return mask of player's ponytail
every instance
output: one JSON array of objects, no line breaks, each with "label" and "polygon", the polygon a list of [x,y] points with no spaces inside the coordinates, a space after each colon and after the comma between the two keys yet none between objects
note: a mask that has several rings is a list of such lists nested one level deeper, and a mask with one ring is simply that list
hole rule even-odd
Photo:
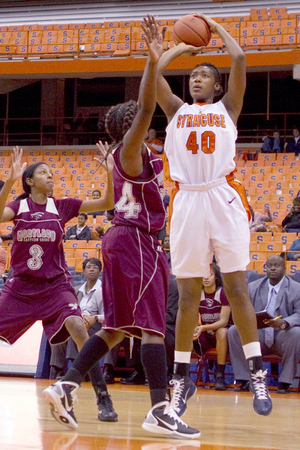
[{"label": "player's ponytail", "polygon": [[24,192],[15,199],[18,201],[19,201],[23,199],[28,198],[31,192],[31,188],[27,183],[27,179],[32,177],[36,168],[40,166],[41,164],[45,164],[45,162],[38,162],[34,164],[33,164],[26,168],[22,175],[22,182],[23,190]]}]

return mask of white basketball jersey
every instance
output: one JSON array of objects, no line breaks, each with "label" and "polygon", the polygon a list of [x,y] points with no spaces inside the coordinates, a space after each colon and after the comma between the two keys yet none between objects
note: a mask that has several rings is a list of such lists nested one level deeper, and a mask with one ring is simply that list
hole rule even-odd
[{"label": "white basketball jersey", "polygon": [[230,174],[235,168],[234,156],[236,152],[235,147],[235,143],[237,136],[237,130],[223,103],[220,101],[213,104],[183,104],[178,110],[167,127],[167,134],[164,147],[169,164],[170,174],[172,180],[185,184],[197,184],[206,183]]}]

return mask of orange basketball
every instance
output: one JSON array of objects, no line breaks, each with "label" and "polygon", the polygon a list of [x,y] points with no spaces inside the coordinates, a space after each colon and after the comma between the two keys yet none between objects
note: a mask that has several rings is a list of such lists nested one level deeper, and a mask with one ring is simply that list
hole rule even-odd
[{"label": "orange basketball", "polygon": [[207,46],[211,38],[211,31],[206,21],[201,18],[195,16],[191,14],[182,17],[175,22],[173,30],[173,39],[176,44],[183,42],[186,44],[196,46],[194,47]]}]

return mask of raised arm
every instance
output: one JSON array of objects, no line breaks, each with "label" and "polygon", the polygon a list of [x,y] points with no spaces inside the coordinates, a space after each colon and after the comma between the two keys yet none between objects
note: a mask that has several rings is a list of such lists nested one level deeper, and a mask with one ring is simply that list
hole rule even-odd
[{"label": "raised arm", "polygon": [[217,33],[223,41],[227,49],[232,61],[228,83],[228,89],[222,100],[230,116],[236,125],[243,105],[243,100],[246,87],[246,61],[244,51],[223,27],[210,18],[202,14],[198,14],[196,15],[206,20],[213,33]]},{"label": "raised arm", "polygon": [[83,201],[79,210],[79,212],[90,213],[90,212],[110,210],[114,208],[114,201],[113,178],[113,171],[114,163],[113,156],[109,152],[109,147],[106,141],[105,145],[100,141],[96,144],[102,155],[104,159],[103,167],[105,167],[107,171],[107,188],[105,196],[106,197],[95,200]]},{"label": "raised arm", "polygon": [[123,147],[121,153],[121,164],[126,173],[132,176],[136,176],[141,173],[143,165],[141,153],[143,146],[142,147],[147,131],[150,126],[152,118],[156,105],[157,66],[160,58],[163,52],[163,36],[158,30],[154,17],[149,15],[144,20],[147,26],[143,27],[145,33],[145,37],[149,52],[139,90],[138,105],[138,110],[130,128],[123,139]]},{"label": "raised arm", "polygon": [[170,49],[161,56],[158,66],[157,93],[157,101],[167,117],[168,123],[170,122],[176,112],[182,105],[184,103],[182,99],[173,94],[171,88],[166,80],[163,75],[164,70],[168,67],[170,63],[178,57],[184,54],[189,55],[197,53],[201,50],[202,47],[197,48],[183,43],[181,43],[176,46]]},{"label": "raised arm", "polygon": [[11,155],[11,165],[10,174],[8,178],[0,192],[0,221],[1,223],[9,221],[14,217],[14,213],[12,209],[5,206],[7,202],[7,198],[11,191],[13,184],[22,176],[23,172],[26,167],[26,163],[21,164],[21,160],[23,151],[17,147],[15,147]]}]

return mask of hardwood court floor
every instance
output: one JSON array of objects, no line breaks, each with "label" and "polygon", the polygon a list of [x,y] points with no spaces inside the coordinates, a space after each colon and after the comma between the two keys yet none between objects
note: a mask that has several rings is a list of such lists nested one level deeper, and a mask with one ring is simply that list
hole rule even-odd
[{"label": "hardwood court floor", "polygon": [[269,417],[257,416],[252,409],[252,395],[248,393],[238,394],[234,391],[218,392],[211,389],[198,389],[197,393],[189,403],[189,407],[184,419],[187,423],[201,431],[201,437],[197,440],[182,440],[168,439],[148,433],[141,428],[142,421],[150,406],[148,388],[144,386],[125,386],[118,384],[109,387],[115,408],[119,416],[118,423],[107,423],[98,421],[95,397],[90,383],[84,383],[78,394],[79,404],[75,404],[75,411],[79,426],[76,433],[57,423],[52,417],[48,407],[42,399],[42,390],[49,385],[49,380],[38,380],[23,378],[0,377],[0,450],[7,450],[132,450],[244,450],[257,449],[300,450],[300,394],[293,393],[287,395],[271,394],[273,401],[273,412]]}]

